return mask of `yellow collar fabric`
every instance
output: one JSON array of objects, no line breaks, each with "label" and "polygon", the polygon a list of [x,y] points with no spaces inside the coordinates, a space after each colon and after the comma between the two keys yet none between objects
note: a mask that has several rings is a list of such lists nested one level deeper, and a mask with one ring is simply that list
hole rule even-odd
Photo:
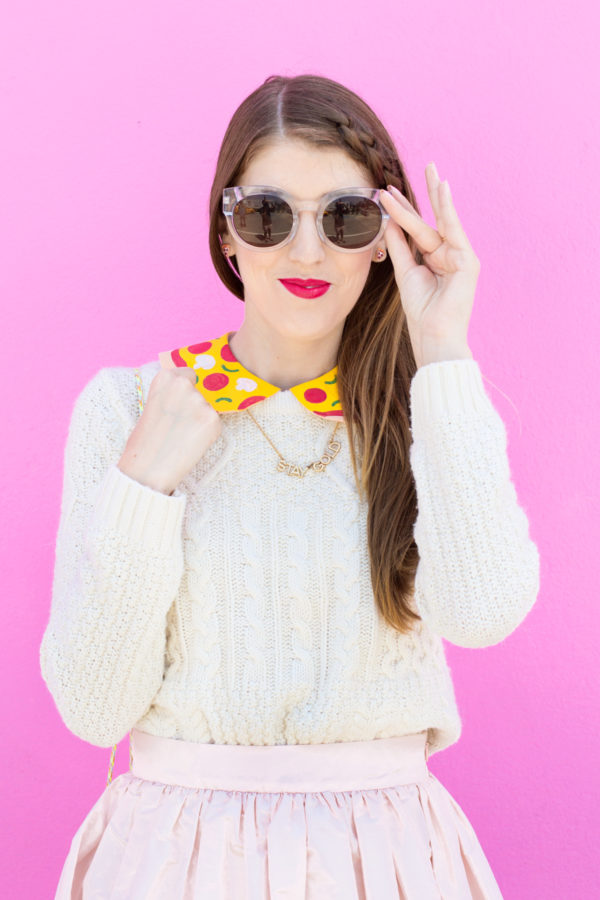
[{"label": "yellow collar fabric", "polygon": [[[235,357],[229,344],[229,337],[232,332],[227,332],[219,338],[204,341],[169,351],[159,352],[159,360],[163,368],[188,367],[194,370],[197,376],[196,387],[208,402],[219,412],[224,413],[242,410],[282,390],[263,380],[245,368]],[[310,411],[327,418],[343,418],[337,386],[337,365],[322,376],[289,388],[290,392]]]}]

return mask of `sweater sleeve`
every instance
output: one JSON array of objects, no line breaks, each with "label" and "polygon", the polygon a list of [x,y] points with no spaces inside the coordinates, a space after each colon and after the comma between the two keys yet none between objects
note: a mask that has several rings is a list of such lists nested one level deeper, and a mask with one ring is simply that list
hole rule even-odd
[{"label": "sweater sleeve", "polygon": [[485,391],[479,365],[473,358],[430,363],[417,370],[411,384],[411,424],[413,441],[409,453],[416,486],[418,511],[413,532],[420,556],[415,579],[415,601],[417,610],[430,629],[453,644],[472,648],[489,646],[501,642],[520,624],[535,603],[539,589],[540,565],[538,550],[530,537],[528,517],[520,506],[510,474],[505,426]]},{"label": "sweater sleeve", "polygon": [[121,740],[149,706],[163,679],[167,613],[177,592],[183,571],[182,522],[187,497],[177,490],[169,497],[122,474],[117,465],[139,414],[133,370],[121,366],[101,369],[82,389],[73,408],[64,455],[63,493],[56,545],[50,616],[40,645],[40,670],[66,726],[76,735],[94,745],[107,747]]}]

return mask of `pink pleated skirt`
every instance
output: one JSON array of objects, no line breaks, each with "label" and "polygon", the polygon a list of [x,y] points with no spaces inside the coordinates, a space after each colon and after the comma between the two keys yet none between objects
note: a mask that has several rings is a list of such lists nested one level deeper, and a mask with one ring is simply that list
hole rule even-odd
[{"label": "pink pleated skirt", "polygon": [[247,746],[194,743],[158,737],[133,729],[131,735],[133,761],[131,770],[116,777],[105,789],[73,837],[54,900],[277,900],[502,900],[502,895],[476,834],[462,809],[428,768],[426,732],[379,740],[308,745]]}]

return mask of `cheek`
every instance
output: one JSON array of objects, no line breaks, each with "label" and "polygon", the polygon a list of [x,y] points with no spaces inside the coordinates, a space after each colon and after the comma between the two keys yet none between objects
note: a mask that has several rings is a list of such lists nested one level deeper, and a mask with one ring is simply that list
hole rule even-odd
[{"label": "cheek", "polygon": [[346,280],[354,284],[360,282],[365,282],[370,272],[371,262],[370,252],[366,254],[356,254],[345,263]]},{"label": "cheek", "polygon": [[276,269],[280,255],[278,252],[263,253],[250,251],[244,248],[238,257],[241,265],[245,272],[247,277],[255,280],[267,276]]},{"label": "cheek", "polygon": [[272,261],[269,257],[277,254],[256,254],[244,248],[237,256],[239,266],[239,270],[243,281],[249,284],[254,283],[266,277],[272,269]]}]

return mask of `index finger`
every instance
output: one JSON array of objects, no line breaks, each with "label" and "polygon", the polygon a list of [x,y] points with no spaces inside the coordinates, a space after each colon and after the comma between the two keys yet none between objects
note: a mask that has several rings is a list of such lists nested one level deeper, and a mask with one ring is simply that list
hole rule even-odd
[{"label": "index finger", "polygon": [[393,220],[413,237],[420,251],[430,253],[434,251],[440,244],[440,236],[437,231],[426,223],[418,214],[407,199],[397,188],[390,186],[390,190],[380,190],[380,199]]}]

